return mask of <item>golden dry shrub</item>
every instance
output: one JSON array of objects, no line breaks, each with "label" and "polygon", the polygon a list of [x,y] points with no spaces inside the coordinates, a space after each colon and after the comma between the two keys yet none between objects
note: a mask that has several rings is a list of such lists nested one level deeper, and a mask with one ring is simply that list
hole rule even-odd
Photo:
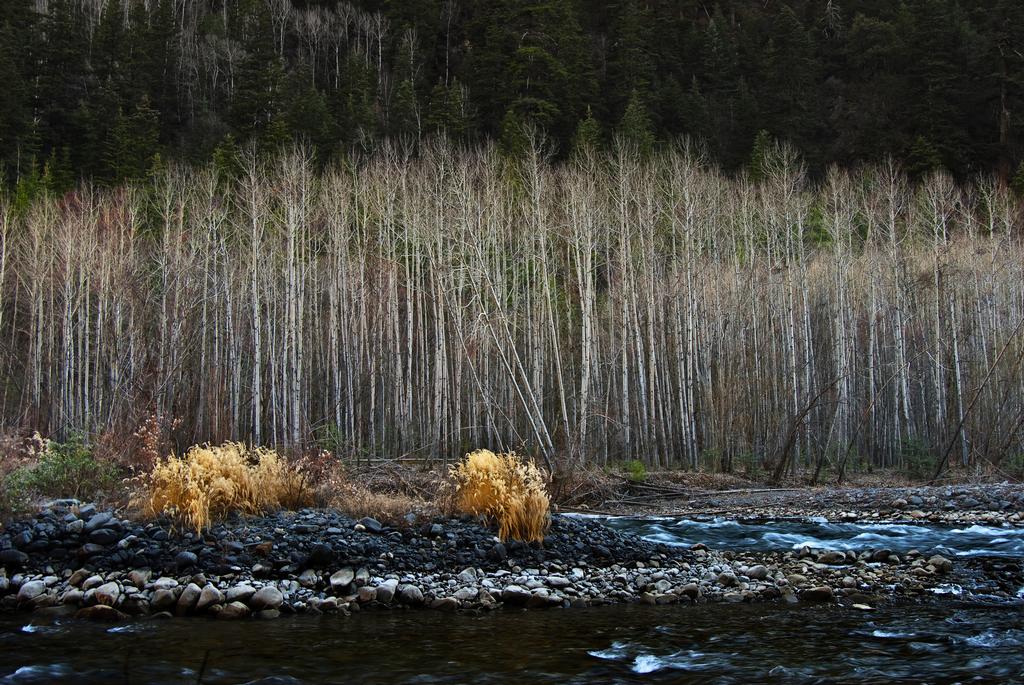
[{"label": "golden dry shrub", "polygon": [[312,503],[312,491],[303,473],[292,467],[273,450],[265,448],[249,448],[241,443],[228,442],[220,446],[198,445],[192,447],[181,457],[173,455],[157,462],[145,482],[143,505],[148,515],[171,514],[198,532],[233,512],[256,514],[279,508],[298,508]]},{"label": "golden dry shrub", "polygon": [[477,450],[466,455],[465,459],[452,468],[450,473],[454,486],[454,504],[459,511],[479,516],[495,523],[499,529],[499,537],[503,540],[515,539],[527,542],[542,541],[550,524],[549,501],[543,472],[536,465],[521,458],[513,452],[497,454],[489,450]]}]

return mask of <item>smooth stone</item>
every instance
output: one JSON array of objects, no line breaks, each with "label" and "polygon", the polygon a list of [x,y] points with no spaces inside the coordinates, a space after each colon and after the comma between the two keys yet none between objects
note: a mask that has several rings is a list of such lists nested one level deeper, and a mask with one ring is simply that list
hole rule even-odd
[{"label": "smooth stone", "polygon": [[80,609],[75,613],[75,619],[107,622],[116,622],[128,620],[129,616],[110,606],[100,604]]},{"label": "smooth stone", "polygon": [[155,580],[153,584],[154,589],[170,589],[178,586],[179,584],[177,580],[173,578],[163,576]]},{"label": "smooth stone", "polygon": [[264,609],[255,612],[254,615],[255,618],[261,620],[271,620],[279,618],[281,614],[280,610],[274,609]]},{"label": "smooth stone", "polygon": [[154,591],[151,597],[150,604],[153,609],[157,611],[161,611],[170,609],[176,605],[177,598],[172,590],[161,588]]},{"label": "smooth stone", "polygon": [[342,594],[348,586],[352,583],[355,577],[355,571],[350,567],[346,567],[337,571],[330,576],[330,584],[332,591],[336,594]]},{"label": "smooth stone", "polygon": [[310,589],[316,588],[319,581],[319,577],[315,571],[311,569],[307,569],[301,573],[298,579],[298,582],[302,587]]},{"label": "smooth stone", "polygon": [[843,552],[835,551],[827,551],[818,556],[817,561],[823,564],[834,565],[845,564],[847,560],[846,556]]},{"label": "smooth stone", "polygon": [[239,602],[247,602],[256,593],[256,589],[247,584],[241,584],[229,588],[226,593],[226,600],[228,603]]},{"label": "smooth stone", "polygon": [[834,600],[834,593],[831,587],[825,586],[817,586],[805,590],[800,593],[800,598],[807,601],[818,602],[826,602]]},{"label": "smooth stone", "polygon": [[357,599],[359,602],[366,603],[376,600],[377,596],[377,589],[372,587],[365,586],[359,588],[357,594]]},{"label": "smooth stone", "polygon": [[501,593],[501,601],[512,604],[519,604],[526,603],[532,595],[527,589],[517,585],[513,584],[505,587]]},{"label": "smooth stone", "polygon": [[101,512],[90,517],[84,528],[86,533],[90,533],[109,524],[113,519],[113,515],[108,512]]},{"label": "smooth stone", "polygon": [[376,593],[377,601],[387,604],[393,600],[398,584],[397,579],[388,579],[376,588]]},{"label": "smooth stone", "polygon": [[39,580],[23,583],[19,589],[17,596],[18,603],[27,603],[34,600],[45,592],[46,588],[45,583]]},{"label": "smooth stone", "polygon": [[282,605],[284,598],[280,590],[273,586],[268,585],[261,588],[251,597],[248,603],[251,609],[258,612],[265,610],[276,610]]},{"label": "smooth stone", "polygon": [[398,591],[399,599],[402,603],[413,605],[418,605],[423,603],[424,597],[422,591],[415,585],[407,584],[400,587]]},{"label": "smooth stone", "polygon": [[734,586],[738,584],[737,578],[734,574],[727,572],[721,572],[717,577],[717,583],[725,587],[730,587]]},{"label": "smooth stone", "polygon": [[175,558],[175,563],[179,570],[186,569],[195,566],[198,562],[198,558],[196,554],[190,551],[180,551]]},{"label": "smooth stone", "polygon": [[151,571],[144,569],[141,570],[138,569],[130,571],[127,577],[130,583],[140,590],[144,588],[151,578]]},{"label": "smooth stone", "polygon": [[96,603],[100,605],[105,605],[113,607],[116,606],[121,596],[121,590],[116,582],[108,582],[96,588],[94,596]]},{"label": "smooth stone", "polygon": [[306,560],[306,565],[310,567],[323,568],[329,566],[333,563],[335,555],[333,548],[329,544],[323,543],[318,543],[313,546]]},{"label": "smooth stone", "polygon": [[455,611],[460,607],[460,601],[453,597],[445,597],[433,600],[429,605],[431,609],[443,611]]},{"label": "smooth stone", "polygon": [[81,586],[84,581],[92,574],[85,569],[79,569],[74,571],[68,580],[68,584],[76,587]]},{"label": "smooth stone", "polygon": [[222,620],[232,620],[245,618],[249,616],[251,612],[247,605],[240,601],[234,601],[225,605],[215,618]]},{"label": "smooth stone", "polygon": [[371,517],[365,517],[359,520],[358,524],[363,526],[367,532],[375,534],[380,534],[384,529],[383,525],[378,521]]},{"label": "smooth stone", "polygon": [[940,555],[935,555],[928,559],[927,564],[934,567],[938,572],[943,574],[948,573],[953,570],[953,563],[948,559]]},{"label": "smooth stone", "polygon": [[0,550],[0,566],[10,569],[19,569],[29,562],[29,555],[19,550],[13,549]]},{"label": "smooth stone", "polygon": [[746,572],[747,577],[753,580],[763,580],[767,578],[769,574],[769,571],[767,567],[763,565],[755,565],[747,569]]},{"label": "smooth stone", "polygon": [[189,583],[184,589],[178,598],[175,611],[178,616],[184,616],[193,610],[203,590],[194,583]]},{"label": "smooth stone", "polygon": [[196,604],[196,611],[202,611],[214,605],[223,603],[225,598],[223,593],[212,584],[206,584],[203,588]]},{"label": "smooth stone", "polygon": [[106,546],[112,545],[122,538],[120,534],[108,528],[100,528],[91,532],[88,538],[90,542]]}]

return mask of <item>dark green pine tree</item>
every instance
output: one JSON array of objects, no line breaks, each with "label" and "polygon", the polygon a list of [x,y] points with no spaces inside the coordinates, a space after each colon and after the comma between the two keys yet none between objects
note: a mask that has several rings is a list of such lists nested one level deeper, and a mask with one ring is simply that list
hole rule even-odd
[{"label": "dark green pine tree", "polygon": [[239,65],[234,92],[230,108],[230,121],[241,140],[263,139],[272,121],[280,117],[282,108],[281,97],[281,88],[284,72],[273,42],[273,30],[268,6],[261,2],[252,5],[248,15],[244,17],[245,31],[245,56]]},{"label": "dark green pine tree", "polygon": [[573,136],[571,148],[574,154],[583,155],[601,150],[604,144],[603,137],[603,132],[600,124],[594,117],[590,108],[588,107],[586,117],[580,121]]},{"label": "dark green pine tree", "polygon": [[654,32],[650,22],[650,15],[642,5],[635,0],[625,0],[620,3],[612,24],[612,35],[606,77],[603,89],[609,117],[614,121],[622,117],[634,93],[639,93],[645,103],[651,101],[651,89],[654,76],[654,64],[650,37]]},{"label": "dark green pine tree", "polygon": [[23,137],[27,134],[31,126],[31,106],[29,85],[24,78],[18,58],[14,51],[16,29],[8,20],[0,24],[0,82],[5,90],[4,101],[0,109],[0,176],[12,176],[16,175]]},{"label": "dark green pine tree", "polygon": [[404,79],[399,84],[393,96],[390,108],[388,127],[389,133],[392,137],[401,138],[409,137],[418,140],[421,134],[420,113],[414,85],[412,79]]},{"label": "dark green pine tree", "polygon": [[159,153],[159,115],[149,104],[148,98],[144,97],[130,115],[119,112],[112,129],[107,156],[107,178],[114,182],[139,179],[144,177],[150,172]]},{"label": "dark green pine tree", "polygon": [[648,156],[653,150],[655,139],[651,126],[649,115],[638,91],[632,91],[627,106],[618,127],[617,132],[623,142],[635,149],[642,156]]},{"label": "dark green pine tree", "polygon": [[469,57],[469,72],[472,76],[471,91],[484,121],[490,125],[490,132],[495,134],[494,124],[500,121],[500,133],[506,133],[510,121],[529,122],[547,131],[561,141],[568,141],[584,111],[585,103],[592,101],[596,86],[585,41],[571,0],[500,0],[480,4],[476,18],[480,43]]},{"label": "dark green pine tree", "polygon": [[912,179],[919,179],[931,172],[942,168],[943,163],[941,154],[934,144],[923,136],[917,136],[905,155],[906,159],[905,170]]},{"label": "dark green pine tree", "polygon": [[285,105],[284,121],[287,131],[291,136],[313,146],[322,160],[328,158],[333,151],[337,137],[336,124],[328,106],[325,96],[314,86],[310,69],[300,68],[286,80],[284,101]]},{"label": "dark green pine tree", "polygon": [[750,178],[755,182],[762,182],[767,178],[770,172],[770,164],[775,142],[768,131],[762,129],[757,135],[754,141],[747,167]]},{"label": "dark green pine tree", "polygon": [[465,140],[470,133],[471,125],[471,119],[464,96],[462,85],[455,80],[449,87],[440,82],[431,91],[427,117],[427,125],[430,132],[444,135],[453,141],[460,142]]},{"label": "dark green pine tree", "polygon": [[362,142],[375,137],[378,130],[378,120],[376,108],[376,72],[356,55],[351,54],[342,65],[341,86],[334,95],[334,110],[341,139],[348,143]]}]

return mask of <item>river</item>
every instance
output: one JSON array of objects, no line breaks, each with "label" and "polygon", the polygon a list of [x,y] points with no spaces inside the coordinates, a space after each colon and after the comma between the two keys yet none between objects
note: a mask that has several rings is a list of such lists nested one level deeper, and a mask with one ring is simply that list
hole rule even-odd
[{"label": "river", "polygon": [[[35,625],[28,614],[0,616],[0,683],[395,683],[847,683],[1024,682],[1024,601],[999,601],[967,592],[862,611],[837,605],[778,605],[620,606],[573,610],[526,611],[502,610],[477,616],[401,610],[364,612],[348,617],[294,617],[268,622],[220,622],[198,619],[133,622],[115,626],[74,622]],[[1023,556],[1021,530],[807,522],[751,522],[614,519],[608,523],[668,543],[684,544],[699,540],[710,546],[785,549],[800,545],[933,550],[964,556]]]}]

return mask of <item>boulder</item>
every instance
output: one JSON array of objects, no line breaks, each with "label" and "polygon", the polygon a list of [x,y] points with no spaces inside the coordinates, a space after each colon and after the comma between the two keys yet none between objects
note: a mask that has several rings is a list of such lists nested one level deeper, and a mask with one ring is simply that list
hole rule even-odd
[{"label": "boulder", "polygon": [[95,591],[94,597],[96,604],[105,605],[112,607],[116,606],[121,596],[121,589],[116,582],[107,582],[97,587]]},{"label": "boulder", "polygon": [[195,607],[203,590],[196,583],[189,583],[184,589],[179,597],[176,604],[175,613],[179,616],[184,616],[191,612]]},{"label": "boulder", "polygon": [[834,600],[834,593],[831,587],[825,586],[817,586],[801,591],[800,598],[806,601],[819,602],[828,602]]},{"label": "boulder", "polygon": [[40,580],[24,582],[19,589],[17,596],[17,600],[19,604],[23,604],[31,602],[41,595],[47,590],[44,582]]},{"label": "boulder", "polygon": [[228,603],[239,602],[247,602],[256,592],[255,588],[247,584],[243,583],[232,587],[227,590],[226,596],[226,600]]},{"label": "boulder", "polygon": [[224,602],[225,598],[224,594],[217,588],[213,585],[208,583],[204,586],[196,603],[196,611],[201,612],[214,605],[220,604]]},{"label": "boulder", "polygon": [[220,620],[228,620],[247,618],[251,612],[248,606],[242,602],[238,601],[234,601],[225,605],[221,611],[217,614],[216,618]]},{"label": "boulder", "polygon": [[422,591],[415,585],[407,584],[399,587],[398,592],[399,599],[402,603],[410,605],[418,605],[423,603],[424,597]]},{"label": "boulder", "polygon": [[258,612],[264,610],[276,610],[281,606],[284,600],[283,595],[279,589],[269,584],[258,590],[250,599],[248,603],[251,609]]}]

